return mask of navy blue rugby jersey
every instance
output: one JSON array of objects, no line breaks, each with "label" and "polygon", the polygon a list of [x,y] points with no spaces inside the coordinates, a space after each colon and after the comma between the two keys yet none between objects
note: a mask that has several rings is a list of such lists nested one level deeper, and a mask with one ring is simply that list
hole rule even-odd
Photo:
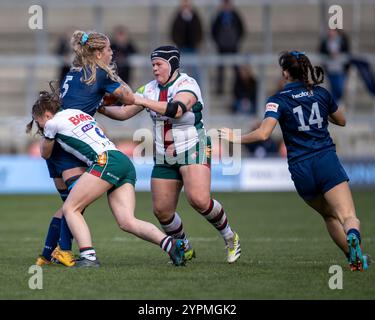
[{"label": "navy blue rugby jersey", "polygon": [[328,116],[337,111],[338,107],[331,95],[325,88],[318,86],[314,86],[310,94],[302,82],[293,82],[286,85],[283,90],[272,96],[267,100],[266,107],[265,118],[272,117],[278,120],[280,125],[287,150],[288,162],[291,163],[311,157],[317,152],[328,149],[335,150],[335,145],[330,136],[328,129]]},{"label": "navy blue rugby jersey", "polygon": [[62,108],[65,109],[79,109],[92,116],[94,115],[102,100],[105,93],[113,93],[121,84],[110,79],[106,71],[97,66],[96,73],[96,80],[92,85],[87,84],[83,81],[84,75],[82,68],[72,68],[65,77],[60,89],[61,94]]}]

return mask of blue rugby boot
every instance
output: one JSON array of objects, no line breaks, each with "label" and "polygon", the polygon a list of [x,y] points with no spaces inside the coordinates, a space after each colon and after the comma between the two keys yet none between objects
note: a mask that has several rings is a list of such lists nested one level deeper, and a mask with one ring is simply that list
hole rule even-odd
[{"label": "blue rugby boot", "polygon": [[369,259],[368,255],[363,255],[360,246],[358,237],[355,234],[351,233],[347,236],[347,240],[349,251],[349,256],[348,258],[349,264],[351,271],[360,271],[367,270],[368,268],[369,263]]},{"label": "blue rugby boot", "polygon": [[183,240],[179,239],[173,239],[172,242],[172,247],[169,253],[170,258],[175,266],[184,266],[185,264],[185,250],[184,252],[185,246]]}]

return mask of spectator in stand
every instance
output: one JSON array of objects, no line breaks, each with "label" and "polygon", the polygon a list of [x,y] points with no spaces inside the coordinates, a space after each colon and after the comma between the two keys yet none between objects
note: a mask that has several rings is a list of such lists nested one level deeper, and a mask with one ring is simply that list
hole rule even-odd
[{"label": "spectator in stand", "polygon": [[[198,52],[199,46],[202,41],[203,35],[201,19],[200,18],[197,11],[193,7],[191,0],[181,0],[180,6],[177,11],[172,21],[171,34],[172,41],[176,44],[182,54],[182,55],[187,54],[194,55]],[[199,74],[198,69],[195,65],[194,67],[187,68],[184,70],[199,82]]]},{"label": "spectator in stand", "polygon": [[[222,0],[221,7],[214,20],[212,26],[212,30],[211,30],[213,39],[217,47],[217,49],[220,55],[233,54],[237,53],[239,50],[240,42],[243,37],[245,32],[244,27],[242,20],[240,16],[235,9],[231,0]],[[224,78],[224,68],[221,64],[218,68],[217,81],[217,87],[216,89],[218,94],[223,94]]]},{"label": "spectator in stand", "polygon": [[57,47],[55,52],[62,60],[62,64],[60,68],[58,79],[59,79],[59,83],[62,84],[62,82],[65,77],[65,76],[69,71],[72,63],[73,57],[73,51],[70,45],[70,40],[71,34],[72,32],[70,30],[66,32],[59,38]]},{"label": "spectator in stand", "polygon": [[330,83],[331,91],[333,97],[337,104],[340,104],[344,94],[345,83],[349,66],[350,57],[348,55],[350,51],[349,42],[347,36],[342,30],[336,29],[329,29],[326,36],[321,40],[320,47],[320,52],[324,57],[325,62],[323,66],[325,70]]},{"label": "spectator in stand", "polygon": [[250,66],[235,67],[235,79],[234,83],[233,88],[234,101],[232,105],[232,109],[234,113],[254,114],[256,111],[256,101],[257,85],[257,81]]},{"label": "spectator in stand", "polygon": [[129,62],[129,57],[137,52],[136,48],[130,39],[128,31],[124,26],[118,26],[114,28],[113,38],[111,41],[111,46],[113,53],[113,60],[117,66],[117,72],[120,78],[127,83],[131,82],[131,66]]}]

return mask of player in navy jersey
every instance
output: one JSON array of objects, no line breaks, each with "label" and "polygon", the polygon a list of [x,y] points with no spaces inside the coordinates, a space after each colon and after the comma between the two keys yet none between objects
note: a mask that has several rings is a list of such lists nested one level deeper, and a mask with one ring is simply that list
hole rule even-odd
[{"label": "player in navy jersey", "polygon": [[[66,109],[79,109],[93,116],[101,103],[105,93],[113,93],[123,104],[134,104],[134,97],[132,91],[117,75],[112,64],[112,52],[109,40],[106,35],[96,32],[87,32],[76,30],[72,36],[71,43],[75,54],[75,58],[72,67],[65,77],[61,86],[61,108]],[[51,157],[46,161],[50,175],[64,202],[71,188],[78,179],[87,169],[86,164],[62,149],[59,145],[55,144]],[[36,264],[40,265],[49,264],[52,256],[68,266],[73,265],[71,249],[71,234],[63,216],[61,220],[61,210],[59,209],[52,220],[49,228],[43,253],[37,260]],[[60,236],[61,251],[59,247],[52,253]]]},{"label": "player in navy jersey", "polygon": [[250,143],[258,141],[263,141],[269,138],[277,123],[279,122],[287,150],[289,170],[297,191],[307,204],[320,213],[326,224],[329,233],[334,242],[340,247],[348,259],[351,270],[367,270],[369,262],[369,256],[362,254],[361,246],[360,223],[357,217],[350,189],[348,183],[349,179],[336,154],[335,146],[328,131],[328,122],[341,126],[345,126],[346,120],[344,115],[335,102],[329,92],[318,84],[322,83],[324,79],[324,73],[322,68],[317,66],[313,67],[305,54],[297,51],[282,52],[279,58],[279,64],[282,70],[282,74],[287,82],[286,86],[279,92],[268,99],[266,105],[265,117],[259,128],[247,134],[237,137],[231,129],[225,128],[220,130],[221,137],[236,143]]}]

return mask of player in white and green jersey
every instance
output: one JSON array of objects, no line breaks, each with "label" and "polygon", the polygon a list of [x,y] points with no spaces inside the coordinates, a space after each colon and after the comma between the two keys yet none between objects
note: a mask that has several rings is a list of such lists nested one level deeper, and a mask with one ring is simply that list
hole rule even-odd
[{"label": "player in white and green jersey", "polygon": [[107,191],[109,205],[120,228],[143,239],[160,245],[162,249],[168,253],[175,265],[181,265],[185,264],[184,251],[184,244],[182,240],[176,240],[160,231],[157,227],[150,223],[134,218],[135,202],[135,193],[134,188],[136,177],[135,169],[129,158],[118,150],[114,144],[103,134],[93,117],[83,111],[75,109],[58,110],[58,105],[51,103],[53,94],[42,92],[38,100],[33,106],[32,113],[33,119],[43,131],[44,136],[41,143],[41,154],[46,160],[51,154],[56,140],[64,149],[87,163],[88,169],[78,180],[71,191],[63,206],[63,213],[68,223],[69,228],[77,242],[80,250],[80,259],[75,262],[76,267],[97,267],[99,263],[94,250],[89,229],[81,213],[81,211]]},{"label": "player in white and green jersey", "polygon": [[154,50],[151,55],[152,67],[155,79],[139,89],[135,97],[135,104],[119,107],[103,107],[98,111],[111,118],[121,120],[128,119],[146,108],[149,112],[154,124],[155,162],[152,174],[151,187],[153,195],[153,203],[154,213],[166,233],[176,238],[183,239],[187,249],[185,253],[186,258],[190,259],[195,255],[186,237],[181,219],[176,210],[180,192],[183,186],[188,200],[192,207],[206,218],[220,233],[224,239],[227,246],[227,261],[232,264],[239,258],[241,253],[239,237],[231,228],[228,222],[227,216],[222,206],[218,201],[211,198],[210,191],[211,173],[210,169],[211,145],[204,128],[202,113],[204,105],[199,86],[195,80],[186,74],[179,72],[180,54],[178,48],[171,46],[163,46]]}]

